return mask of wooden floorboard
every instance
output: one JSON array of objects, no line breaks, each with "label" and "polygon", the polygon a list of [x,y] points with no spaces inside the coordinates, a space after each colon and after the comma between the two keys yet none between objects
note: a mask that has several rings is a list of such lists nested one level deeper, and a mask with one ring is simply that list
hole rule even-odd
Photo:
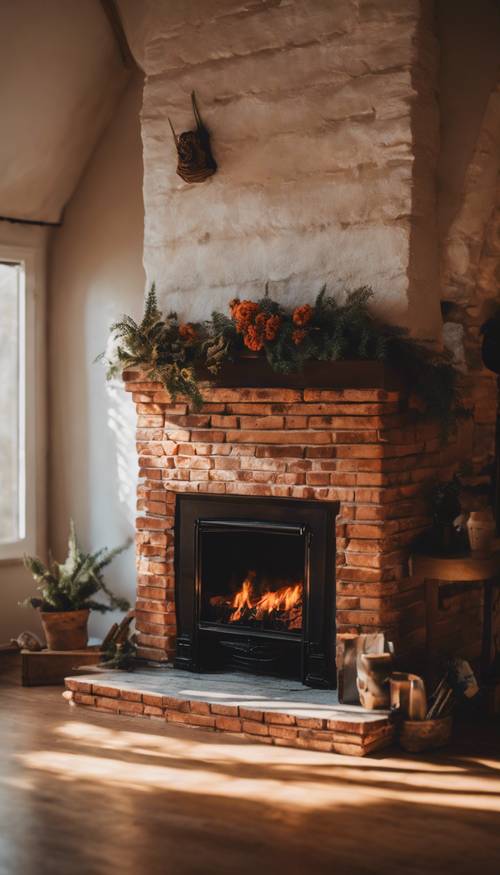
[{"label": "wooden floorboard", "polygon": [[500,871],[500,734],[498,724],[465,728],[452,746],[440,754],[412,756],[393,751],[366,760],[255,744],[244,739],[68,707],[57,688],[21,688],[19,667],[6,671],[7,657],[0,663],[0,872],[4,875],[137,875],[193,875],[249,875],[255,873],[354,875],[416,875],[452,872],[456,875],[497,875]]}]

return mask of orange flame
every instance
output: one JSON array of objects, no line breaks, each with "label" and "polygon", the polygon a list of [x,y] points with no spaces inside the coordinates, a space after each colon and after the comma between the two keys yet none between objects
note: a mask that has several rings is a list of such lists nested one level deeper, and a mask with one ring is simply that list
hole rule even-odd
[{"label": "orange flame", "polygon": [[[274,591],[269,589],[261,594],[255,591],[254,583],[256,575],[256,571],[249,571],[239,590],[234,595],[228,603],[233,609],[228,621],[232,623],[241,620],[247,612],[252,612],[254,619],[263,620],[274,612],[280,612],[282,620],[289,623],[290,628],[300,628],[302,620],[302,609],[303,583],[299,582],[283,586]],[[220,603],[220,597],[216,597],[212,600],[213,604]]]},{"label": "orange flame", "polygon": [[235,609],[229,619],[230,622],[234,622],[240,619],[244,613],[245,609],[251,610],[253,606],[252,601],[252,592],[253,586],[251,576],[252,572],[250,572],[248,577],[244,580],[241,588],[235,595],[231,603],[232,607]]},{"label": "orange flame", "polygon": [[285,586],[275,591],[269,591],[263,594],[254,606],[256,609],[256,618],[261,619],[265,614],[273,611],[288,612],[298,605],[302,597],[302,584],[298,583],[290,586]]}]

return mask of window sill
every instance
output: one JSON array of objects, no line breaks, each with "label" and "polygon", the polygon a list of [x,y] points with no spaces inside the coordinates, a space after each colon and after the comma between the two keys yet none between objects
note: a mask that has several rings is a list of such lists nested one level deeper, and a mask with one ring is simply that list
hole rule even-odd
[{"label": "window sill", "polygon": [[0,544],[0,565],[12,564],[21,565],[25,554],[31,555],[35,550],[35,545],[32,538],[26,538],[19,541],[6,544]]}]

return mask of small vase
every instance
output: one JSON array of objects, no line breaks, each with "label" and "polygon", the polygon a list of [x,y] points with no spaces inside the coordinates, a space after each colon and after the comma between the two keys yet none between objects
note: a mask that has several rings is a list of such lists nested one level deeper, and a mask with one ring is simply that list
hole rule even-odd
[{"label": "small vase", "polygon": [[49,650],[69,651],[85,649],[88,642],[88,634],[87,629],[89,609],[61,612],[40,612],[41,621]]},{"label": "small vase", "polygon": [[395,672],[391,675],[390,682],[390,698],[391,710],[396,711],[406,719],[414,721],[423,720],[427,712],[427,700],[424,681],[418,676],[413,674],[400,672]]},{"label": "small vase", "polygon": [[474,511],[470,513],[467,524],[467,528],[471,552],[478,554],[488,554],[491,550],[492,544],[495,537],[495,523],[491,509],[487,509],[483,511]]}]

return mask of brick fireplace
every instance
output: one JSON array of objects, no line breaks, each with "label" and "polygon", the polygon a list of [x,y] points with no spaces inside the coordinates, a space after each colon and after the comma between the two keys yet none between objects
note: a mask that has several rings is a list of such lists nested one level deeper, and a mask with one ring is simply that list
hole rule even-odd
[{"label": "brick fireplace", "polygon": [[[137,407],[138,488],[136,629],[140,654],[150,665],[133,673],[110,672],[66,679],[66,695],[74,704],[208,730],[236,733],[251,741],[362,756],[391,745],[395,730],[388,713],[339,703],[334,687],[341,671],[344,639],[363,632],[384,631],[395,644],[400,665],[418,672],[425,649],[425,604],[423,580],[408,575],[408,559],[413,541],[430,523],[426,493],[430,481],[452,474],[458,453],[464,454],[462,437],[443,443],[439,424],[423,419],[414,407],[410,393],[374,363],[360,363],[351,368],[346,362],[331,367],[330,379],[338,388],[268,388],[204,386],[205,405],[194,414],[183,401],[174,403],[161,386],[132,371],[125,373],[125,384]],[[279,599],[284,588],[299,592],[301,598],[267,616],[261,609],[270,594]],[[247,585],[249,599],[239,598]]]},{"label": "brick fireplace", "polygon": [[299,502],[336,503],[334,553],[325,580],[331,596],[325,609],[336,643],[337,664],[341,661],[343,639],[354,634],[384,630],[396,644],[399,654],[419,659],[424,643],[424,611],[422,581],[408,577],[409,546],[430,522],[425,497],[427,484],[453,467],[456,448],[453,442],[443,447],[438,424],[420,419],[406,390],[386,388],[238,388],[204,387],[205,403],[200,413],[190,413],[185,403],[173,403],[162,387],[133,372],[125,373],[125,384],[137,407],[137,445],[139,460],[137,539],[138,580],[136,618],[140,656],[158,662],[175,660],[179,613],[176,609],[176,568],[183,559],[176,555],[176,503],[184,495],[260,498]]},{"label": "brick fireplace", "polygon": [[[138,490],[136,623],[140,655],[153,663],[156,679],[109,677],[105,684],[72,681],[79,704],[258,736],[268,743],[291,743],[348,753],[380,744],[371,732],[391,733],[387,725],[360,729],[366,713],[341,721],[331,687],[310,701],[335,710],[301,715],[289,703],[248,709],[233,691],[231,701],[210,698],[206,682],[164,666],[200,667],[194,625],[213,622],[197,592],[190,592],[187,624],[181,605],[186,588],[205,585],[198,567],[186,570],[186,556],[194,562],[194,530],[185,555],[178,545],[184,498],[216,499],[218,522],[228,521],[230,499],[256,503],[335,506],[332,556],[324,576],[326,596],[321,603],[327,629],[321,640],[331,685],[342,668],[343,641],[352,635],[382,630],[394,641],[400,668],[422,673],[426,644],[426,605],[423,579],[409,573],[408,559],[415,539],[431,522],[427,497],[430,483],[452,477],[460,460],[467,460],[474,490],[488,483],[495,454],[496,379],[483,369],[479,350],[485,304],[497,299],[498,236],[497,140],[490,136],[498,121],[497,83],[489,58],[495,59],[495,31],[485,22],[479,27],[481,50],[462,63],[468,25],[457,28],[451,4],[400,3],[322,4],[312,15],[306,4],[252,4],[246,9],[229,1],[206,15],[204,5],[143,4],[142,14],[125,17],[133,50],[145,74],[141,123],[144,169],[144,262],[147,288],[156,282],[161,307],[197,322],[226,307],[237,291],[256,301],[267,284],[272,297],[287,306],[305,302],[324,285],[339,301],[347,288],[372,286],[376,314],[393,324],[409,327],[414,338],[441,344],[444,312],[447,342],[464,371],[465,402],[474,414],[443,444],[439,425],[419,416],[410,391],[366,361],[364,380],[354,379],[353,362],[331,363],[333,380],[293,385],[259,379],[204,386],[205,407],[195,414],[138,371],[124,376],[137,408]],[[482,585],[470,589],[442,587],[436,609],[440,657],[456,653],[473,661],[480,655]],[[207,184],[188,188],[179,181],[168,119],[186,128],[191,122],[189,92],[195,86],[220,170]],[[207,587],[210,599],[223,598],[222,626],[227,621],[227,590]],[[302,600],[302,649],[316,639],[304,630],[306,608]],[[192,693],[195,685],[207,695],[199,701]]]}]

